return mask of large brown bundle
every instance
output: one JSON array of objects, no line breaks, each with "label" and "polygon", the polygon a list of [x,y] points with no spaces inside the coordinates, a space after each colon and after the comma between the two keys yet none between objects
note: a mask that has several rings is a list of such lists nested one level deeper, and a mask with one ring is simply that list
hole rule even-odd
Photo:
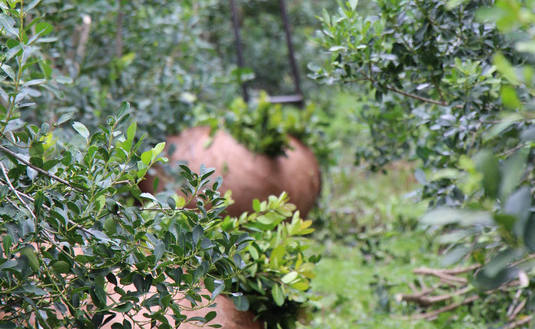
[{"label": "large brown bundle", "polygon": [[[192,170],[198,170],[201,164],[216,169],[214,177],[223,176],[223,184],[220,191],[231,190],[235,203],[228,208],[228,213],[236,217],[245,211],[250,211],[253,198],[264,200],[270,195],[279,195],[284,191],[288,193],[291,202],[297,206],[304,217],[313,206],[320,191],[320,172],[318,163],[313,153],[297,139],[290,137],[290,149],[286,151],[286,156],[269,157],[265,155],[252,153],[244,146],[238,143],[230,134],[221,130],[217,131],[213,137],[210,136],[210,127],[193,127],[176,136],[170,136],[167,140],[167,151],[173,144],[174,150],[173,154],[168,155],[170,163],[174,165],[177,161],[186,161]],[[158,192],[162,190],[170,179],[166,177],[161,169],[156,169],[156,174],[159,178]],[[153,192],[153,179],[150,175],[141,185],[142,191]]]}]

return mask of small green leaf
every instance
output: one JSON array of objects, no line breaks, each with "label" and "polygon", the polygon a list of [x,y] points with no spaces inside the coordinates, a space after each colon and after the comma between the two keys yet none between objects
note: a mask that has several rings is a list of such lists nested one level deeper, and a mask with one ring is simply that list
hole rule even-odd
[{"label": "small green leaf", "polygon": [[468,0],[449,0],[447,3],[446,7],[449,11],[450,10],[457,7],[467,1]]},{"label": "small green leaf", "polygon": [[162,257],[165,251],[165,244],[161,241],[157,241],[154,248],[154,254],[156,262],[158,262]]},{"label": "small green leaf", "polygon": [[516,85],[520,84],[520,81],[515,70],[515,69],[509,62],[501,53],[497,53],[494,57],[494,64],[497,68],[498,70],[511,84]]},{"label": "small green leaf", "polygon": [[155,202],[156,203],[158,203],[158,200],[150,193],[148,193],[144,192],[146,193],[142,193],[141,192],[140,197],[143,198],[149,199]]},{"label": "small green leaf", "polygon": [[214,319],[216,317],[217,313],[214,311],[210,311],[212,312],[207,313],[204,318],[205,318],[205,322],[207,323]]},{"label": "small green leaf", "polygon": [[72,78],[65,76],[59,76],[55,78],[56,82],[58,82],[60,84],[72,84],[73,82]]},{"label": "small green leaf", "polygon": [[286,284],[290,284],[292,282],[298,277],[298,273],[295,271],[293,271],[288,273],[281,278],[281,281]]},{"label": "small green leaf", "polygon": [[506,214],[514,216],[516,218],[516,222],[514,227],[514,231],[517,236],[522,236],[527,221],[530,213],[531,203],[531,197],[530,188],[527,187],[523,187],[511,194],[506,201],[503,209]]},{"label": "small green leaf", "polygon": [[41,36],[45,36],[49,34],[53,31],[53,26],[46,22],[42,21],[36,24],[35,32]]},{"label": "small green leaf", "polygon": [[38,272],[39,270],[39,261],[34,251],[31,247],[25,247],[20,251],[21,255],[27,259],[28,263],[32,269],[33,271]]},{"label": "small green leaf", "polygon": [[153,149],[146,151],[142,153],[141,158],[142,163],[146,165],[147,166],[149,166],[153,157]]},{"label": "small green leaf", "polygon": [[260,212],[260,201],[258,199],[254,199],[252,204],[253,206],[253,210],[256,212]]},{"label": "small green leaf", "polygon": [[18,34],[18,30],[14,27],[15,23],[15,21],[10,17],[4,14],[0,14],[0,29],[5,31],[9,36],[16,37]]},{"label": "small green leaf", "polygon": [[483,186],[486,193],[489,197],[493,198],[497,197],[499,189],[501,173],[500,172],[498,159],[496,157],[491,151],[487,150],[483,150],[478,153],[474,158],[474,162],[477,170],[483,175]]},{"label": "small green leaf", "polygon": [[16,80],[16,76],[15,72],[10,66],[6,64],[2,64],[0,67],[12,80]]},{"label": "small green leaf", "polygon": [[113,217],[109,217],[104,223],[104,228],[108,236],[115,234],[116,232],[117,226],[116,221]]},{"label": "small green leaf", "polygon": [[276,305],[281,306],[284,304],[285,297],[282,289],[279,284],[275,284],[272,288],[272,295],[273,299],[276,304]]},{"label": "small green leaf", "polygon": [[512,109],[518,109],[522,108],[522,104],[519,99],[517,95],[516,91],[513,87],[509,86],[503,86],[501,90],[501,98],[503,103],[507,108]]},{"label": "small green leaf", "polygon": [[10,234],[6,234],[4,237],[2,242],[4,251],[6,258],[9,258],[11,248],[13,240],[11,235]]},{"label": "small green leaf", "polygon": [[74,122],[72,126],[84,139],[88,140],[90,134],[89,131],[85,125],[81,123],[76,121],[77,122]]},{"label": "small green leaf", "polygon": [[70,269],[70,265],[67,262],[63,261],[57,261],[53,263],[52,267],[55,273],[69,273]]},{"label": "small green leaf", "polygon": [[160,142],[162,143],[158,143],[152,150],[152,161],[154,161],[159,154],[164,150],[166,143],[164,142]]},{"label": "small green leaf", "polygon": [[518,185],[521,181],[526,172],[525,173],[527,158],[529,152],[525,149],[519,151],[514,155],[505,161],[504,162],[502,170],[502,183],[500,187],[500,196],[502,200],[505,200]]}]

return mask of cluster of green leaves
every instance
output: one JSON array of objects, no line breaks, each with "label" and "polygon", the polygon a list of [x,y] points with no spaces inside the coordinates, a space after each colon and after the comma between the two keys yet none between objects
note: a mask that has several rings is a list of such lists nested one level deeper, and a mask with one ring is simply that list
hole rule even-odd
[{"label": "cluster of green leaves", "polygon": [[313,272],[314,266],[320,259],[318,255],[306,256],[305,251],[311,243],[310,239],[303,237],[313,232],[311,220],[301,220],[294,205],[288,203],[288,197],[284,192],[280,197],[271,196],[265,201],[254,200],[253,205],[254,212],[250,214],[244,213],[238,218],[227,218],[222,222],[222,227],[225,231],[236,232],[249,232],[251,241],[242,255],[242,259],[247,266],[243,274],[237,276],[236,284],[240,290],[244,292],[247,299],[235,304],[239,309],[246,310],[250,307],[257,315],[260,320],[267,324],[267,328],[294,328],[299,316],[305,310],[308,297],[306,293],[309,289],[311,280],[314,276]]},{"label": "cluster of green leaves", "polygon": [[303,109],[271,103],[267,94],[263,91],[258,98],[249,104],[245,103],[242,98],[237,98],[230,103],[227,109],[212,113],[200,110],[196,116],[198,125],[209,125],[213,131],[220,129],[225,129],[240,143],[244,145],[253,152],[273,157],[285,155],[286,151],[291,147],[289,137],[293,136],[311,148],[321,163],[327,165],[330,160],[330,147],[326,139],[323,129],[326,125],[325,120],[320,120],[316,112],[315,104],[311,103]]},{"label": "cluster of green leaves", "polygon": [[[178,297],[186,297],[194,308],[204,304],[199,289],[209,270],[215,272],[212,276],[222,280],[234,271],[227,266],[218,268],[219,264],[233,263],[229,255],[222,252],[219,244],[206,243],[207,237],[201,224],[212,221],[220,213],[222,200],[216,192],[205,192],[199,196],[198,208],[192,211],[173,209],[166,212],[156,208],[161,213],[154,218],[143,214],[142,209],[125,202],[125,195],[131,195],[141,203],[146,199],[154,201],[154,197],[140,192],[137,185],[152,164],[163,159],[159,157],[163,143],[138,156],[139,142],[135,143],[136,124],[131,124],[125,136],[115,128],[128,116],[121,115],[108,118],[108,124],[92,136],[83,124],[76,122],[72,126],[78,134],[72,135],[71,140],[49,144],[34,138],[27,152],[9,145],[2,145],[1,209],[0,235],[2,242],[2,254],[0,258],[2,295],[2,325],[9,327],[98,327],[113,320],[120,313],[126,320],[114,324],[114,328],[129,328],[153,322],[164,328],[171,328],[173,324],[189,320],[181,312],[191,306],[178,305]],[[192,185],[207,184],[196,174],[188,182]],[[207,323],[213,316],[208,314],[206,319],[190,319]],[[204,210],[204,202],[210,203],[212,210]],[[139,319],[138,314],[146,314],[145,321]],[[207,299],[209,304],[217,292]],[[27,132],[36,129],[29,126]]]},{"label": "cluster of green leaves", "polygon": [[[57,120],[37,126],[28,120],[38,117],[38,110],[53,103],[47,99],[59,90],[59,83],[67,80],[54,70],[42,45],[51,41],[52,24],[45,23],[38,0],[26,5],[22,1],[0,1],[1,63],[0,154],[0,326],[7,328],[49,328],[72,327],[94,328],[113,322],[113,328],[128,328],[155,325],[161,328],[172,328],[187,320],[220,328],[213,320],[216,314],[210,311],[205,317],[187,317],[183,312],[209,306],[220,293],[233,293],[237,305],[244,309],[249,297],[243,297],[239,282],[275,287],[268,300],[254,301],[252,305],[269,305],[272,298],[278,306],[287,303],[303,303],[302,292],[307,289],[310,264],[304,263],[304,238],[298,236],[308,233],[310,224],[293,215],[284,195],[260,206],[258,213],[242,218],[243,226],[236,220],[220,217],[227,203],[217,191],[221,180],[208,187],[212,170],[204,169],[199,175],[182,166],[186,198],[163,193],[156,196],[139,191],[138,184],[152,165],[166,159],[159,156],[166,144],[160,143],[144,152],[140,152],[145,136],[139,136],[137,123],[127,124],[136,112],[125,102],[95,130],[79,121],[67,125],[74,112],[65,112]],[[284,328],[293,324],[275,319]],[[254,258],[251,245],[259,248]],[[192,200],[196,207],[185,208]],[[268,232],[268,228],[277,228],[277,233]],[[203,293],[202,286],[208,288],[209,294]],[[287,218],[293,218],[291,223],[282,222]],[[258,312],[266,312],[266,306]]]},{"label": "cluster of green leaves", "polygon": [[522,289],[519,298],[527,300],[532,296],[533,252],[533,176],[533,61],[535,36],[531,27],[535,21],[533,1],[451,1],[385,0],[377,2],[379,15],[364,17],[358,14],[357,1],[346,1],[334,17],[325,13],[321,19],[324,26],[319,41],[332,55],[331,60],[315,70],[314,77],[327,83],[361,83],[377,100],[364,109],[362,117],[369,126],[372,142],[371,148],[357,154],[377,168],[398,157],[407,156],[421,160],[423,168],[416,171],[416,178],[423,184],[422,197],[431,201],[431,205],[438,208],[424,217],[423,224],[444,227],[447,234],[439,239],[448,245],[444,266],[464,261],[482,264],[472,283],[482,290],[495,289],[517,279]]},{"label": "cluster of green leaves", "polygon": [[[283,193],[279,197],[271,196],[265,201],[254,200],[252,214],[245,213],[238,217],[224,217],[214,218],[201,224],[208,240],[203,241],[206,245],[214,244],[231,257],[232,261],[226,265],[222,262],[209,272],[209,276],[203,280],[207,289],[229,294],[238,310],[253,312],[261,322],[269,328],[294,328],[299,318],[306,310],[310,281],[313,277],[314,264],[320,260],[319,255],[304,255],[312,240],[304,236],[313,232],[311,220],[302,220],[294,205],[289,203],[287,194]],[[167,200],[170,206],[182,207],[191,201],[191,194],[187,192],[199,193],[199,189],[205,185],[214,170],[208,169],[199,176],[192,172],[185,166],[181,166],[183,176],[190,182],[184,190],[190,197],[187,201],[183,197],[163,192],[156,197],[157,207],[167,207],[160,200]],[[171,229],[168,219],[159,214],[154,219],[167,230]],[[225,272],[225,281],[217,280],[217,270]],[[222,198],[220,203],[211,206],[219,207],[218,214],[224,210]],[[191,184],[191,177],[200,178],[199,184]],[[202,192],[213,194],[210,190]]]}]

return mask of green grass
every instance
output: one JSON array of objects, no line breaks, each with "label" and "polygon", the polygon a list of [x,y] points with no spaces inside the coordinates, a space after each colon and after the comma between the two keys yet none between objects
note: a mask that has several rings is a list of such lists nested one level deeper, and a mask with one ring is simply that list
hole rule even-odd
[{"label": "green grass", "polygon": [[460,328],[486,328],[481,321],[472,317],[468,306],[443,315],[434,321],[410,321],[409,316],[420,311],[417,306],[399,301],[399,294],[412,292],[422,279],[413,274],[413,269],[424,266],[440,267],[439,249],[433,242],[433,236],[421,230],[417,220],[426,210],[424,203],[417,203],[411,193],[418,188],[412,176],[413,166],[406,163],[399,163],[390,167],[387,174],[370,173],[346,163],[339,166],[325,180],[325,194],[322,199],[324,212],[316,215],[318,224],[313,251],[322,254],[323,258],[317,266],[311,294],[318,299],[312,303],[314,307],[312,320],[301,328],[328,329],[370,328]]}]

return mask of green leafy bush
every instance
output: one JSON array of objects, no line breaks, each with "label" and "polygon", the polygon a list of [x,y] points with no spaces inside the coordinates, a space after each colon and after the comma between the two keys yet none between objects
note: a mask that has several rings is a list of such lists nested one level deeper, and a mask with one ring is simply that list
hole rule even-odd
[{"label": "green leafy bush", "polygon": [[[316,258],[306,260],[302,252],[309,223],[294,215],[291,223],[282,222],[293,214],[284,196],[272,199],[257,212],[241,219],[220,218],[227,203],[217,191],[220,181],[208,187],[209,177],[214,171],[204,169],[199,175],[182,166],[188,200],[164,193],[156,196],[141,192],[137,186],[152,165],[166,159],[159,157],[166,144],[161,143],[140,153],[145,135],[139,136],[137,123],[129,123],[134,112],[125,102],[95,130],[78,120],[67,126],[74,112],[65,112],[58,119],[37,126],[38,110],[53,104],[48,98],[60,89],[59,83],[68,81],[52,67],[42,44],[51,40],[52,25],[45,22],[37,2],[8,1],[0,3],[0,13],[2,60],[0,106],[0,325],[7,328],[60,327],[94,328],[112,321],[115,329],[155,325],[161,328],[170,328],[186,321],[214,326],[214,311],[203,317],[187,318],[184,312],[213,304],[215,297],[222,293],[234,294],[237,305],[243,309],[248,298],[261,314],[274,303],[303,303],[310,265]],[[267,299],[239,295],[257,282],[274,289],[276,293]],[[265,253],[260,260],[252,256],[252,245]],[[277,234],[267,231],[267,221],[279,230]],[[192,199],[196,207],[184,208]],[[116,321],[117,315],[124,315],[125,321]],[[201,289],[204,285],[211,294],[205,295]],[[291,322],[280,323],[283,327],[292,326]],[[272,326],[283,320],[271,319]],[[177,296],[188,301],[179,304]],[[139,320],[135,315],[143,315],[146,320]]]},{"label": "green leafy bush", "polygon": [[213,112],[201,110],[196,114],[197,120],[197,125],[209,125],[214,133],[218,129],[225,129],[240,143],[244,145],[253,152],[273,157],[285,155],[287,150],[291,147],[289,137],[293,136],[311,148],[322,164],[328,165],[331,161],[329,144],[322,129],[327,124],[318,118],[316,111],[316,105],[311,103],[303,109],[271,103],[267,94],[262,92],[259,98],[248,104],[244,102],[242,98],[238,98],[231,102],[227,109]]},{"label": "green leafy bush", "polygon": [[303,237],[313,232],[311,220],[303,221],[293,205],[288,204],[288,196],[284,192],[279,198],[272,196],[266,201],[261,202],[257,200],[253,201],[254,212],[250,214],[244,213],[238,218],[226,218],[221,225],[226,232],[248,232],[252,241],[241,256],[244,262],[248,265],[243,275],[237,275],[236,286],[246,294],[247,304],[235,303],[238,308],[248,309],[244,306],[249,305],[258,317],[267,324],[267,328],[294,328],[296,322],[305,310],[308,297],[306,293],[310,286],[310,281],[314,276],[313,272],[314,266],[320,259],[317,255],[307,256],[304,251],[309,247],[310,241]]},{"label": "green leafy bush", "polygon": [[216,5],[214,0],[168,2],[139,0],[131,1],[100,1],[46,2],[41,6],[32,9],[29,14],[47,18],[48,23],[54,27],[55,42],[45,47],[49,55],[45,62],[70,79],[72,83],[55,91],[60,97],[43,97],[39,103],[39,111],[31,114],[31,120],[52,120],[64,114],[77,118],[91,128],[95,128],[117,109],[124,100],[131,104],[141,131],[148,132],[147,142],[155,143],[169,134],[175,133],[190,125],[192,119],[190,113],[197,103],[218,101],[227,94],[233,94],[237,86],[228,81],[226,68],[206,36],[209,9]]}]

